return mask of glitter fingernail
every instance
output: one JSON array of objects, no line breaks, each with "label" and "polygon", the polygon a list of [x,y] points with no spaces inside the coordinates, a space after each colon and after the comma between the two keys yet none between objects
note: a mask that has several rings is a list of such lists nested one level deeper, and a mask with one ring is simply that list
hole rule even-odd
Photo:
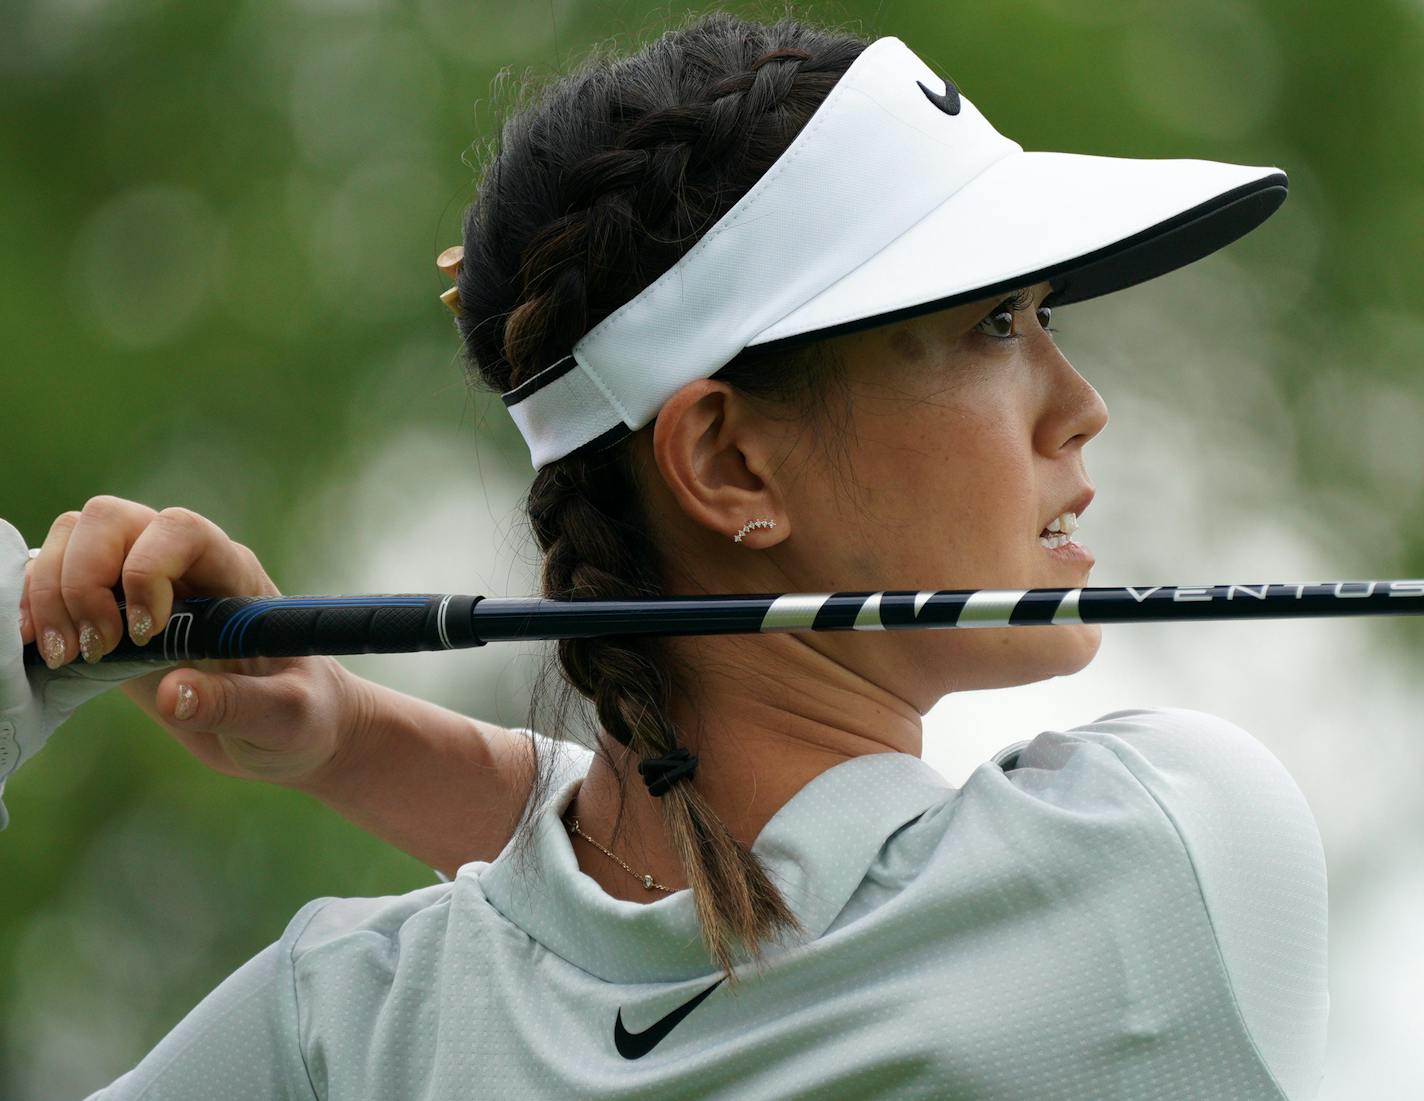
[{"label": "glitter fingernail", "polygon": [[197,708],[197,702],[195,690],[189,685],[185,683],[179,685],[177,689],[177,700],[175,706],[175,718],[184,721],[192,718]]},{"label": "glitter fingernail", "polygon": [[102,656],[103,650],[103,640],[96,628],[87,622],[81,625],[80,634],[80,647],[83,660],[90,665],[98,663]]},{"label": "glitter fingernail", "polygon": [[42,656],[51,670],[56,669],[65,663],[65,642],[61,635],[54,628],[46,628],[43,633],[41,647]]},{"label": "glitter fingernail", "polygon": [[133,639],[138,645],[146,645],[153,628],[151,616],[147,610],[141,607],[130,606],[127,610],[130,626],[130,632]]}]

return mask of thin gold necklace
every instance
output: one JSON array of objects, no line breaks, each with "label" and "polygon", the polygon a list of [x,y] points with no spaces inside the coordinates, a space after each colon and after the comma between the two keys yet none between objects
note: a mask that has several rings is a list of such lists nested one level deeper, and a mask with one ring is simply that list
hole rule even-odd
[{"label": "thin gold necklace", "polygon": [[596,847],[618,863],[637,879],[649,890],[655,889],[670,893],[675,893],[673,890],[655,882],[651,874],[639,875],[621,859],[596,841],[580,829],[578,819],[573,817],[569,825],[570,832],[583,837]]}]

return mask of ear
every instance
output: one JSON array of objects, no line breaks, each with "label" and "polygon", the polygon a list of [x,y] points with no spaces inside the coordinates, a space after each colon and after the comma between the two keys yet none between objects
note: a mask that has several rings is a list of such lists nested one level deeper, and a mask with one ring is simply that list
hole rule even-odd
[{"label": "ear", "polygon": [[741,540],[759,547],[771,546],[790,535],[789,519],[782,506],[781,493],[771,473],[780,436],[775,423],[758,414],[751,402],[724,381],[698,378],[682,387],[663,404],[655,421],[651,444],[654,462],[671,495],[690,520],[726,538],[734,537],[750,519],[773,519],[776,528],[753,528]]}]

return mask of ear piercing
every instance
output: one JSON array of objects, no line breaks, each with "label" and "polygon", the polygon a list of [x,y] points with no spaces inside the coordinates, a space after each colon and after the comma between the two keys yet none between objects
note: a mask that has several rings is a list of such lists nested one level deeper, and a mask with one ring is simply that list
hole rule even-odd
[{"label": "ear piercing", "polygon": [[756,528],[774,528],[776,523],[772,520],[766,519],[757,519],[748,521],[738,533],[733,536],[734,542],[740,543],[744,535],[749,531]]}]

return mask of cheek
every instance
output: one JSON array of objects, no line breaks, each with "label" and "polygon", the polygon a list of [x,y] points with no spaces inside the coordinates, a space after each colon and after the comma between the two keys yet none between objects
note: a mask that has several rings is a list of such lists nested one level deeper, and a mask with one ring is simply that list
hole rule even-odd
[{"label": "cheek", "polygon": [[906,465],[895,476],[908,491],[894,506],[906,528],[906,544],[928,550],[939,564],[957,564],[956,573],[988,581],[997,576],[1009,580],[1021,570],[1028,552],[1039,550],[1035,541],[1029,538],[1037,507],[1031,455],[1027,446],[996,430],[961,430],[955,440],[917,465]]},{"label": "cheek", "polygon": [[1038,547],[1028,531],[1036,512],[1030,427],[1001,390],[985,387],[967,391],[916,394],[913,401],[888,402],[864,413],[855,426],[859,442],[852,471],[857,500],[836,507],[857,549],[850,552],[855,574],[877,587],[934,588],[1007,587],[1021,576]]}]

